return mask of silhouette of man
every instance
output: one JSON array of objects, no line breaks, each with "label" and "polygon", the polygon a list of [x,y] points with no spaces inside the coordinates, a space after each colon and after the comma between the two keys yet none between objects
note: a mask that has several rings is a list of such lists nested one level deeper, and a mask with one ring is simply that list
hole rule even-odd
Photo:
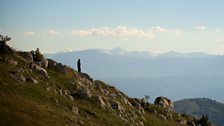
[{"label": "silhouette of man", "polygon": [[81,73],[81,62],[79,58],[77,62],[78,72]]}]

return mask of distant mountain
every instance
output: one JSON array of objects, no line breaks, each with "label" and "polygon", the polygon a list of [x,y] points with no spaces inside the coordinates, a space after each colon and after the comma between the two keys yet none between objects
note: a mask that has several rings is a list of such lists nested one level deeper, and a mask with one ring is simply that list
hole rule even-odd
[{"label": "distant mountain", "polygon": [[174,110],[180,113],[185,113],[194,116],[199,116],[199,117],[203,114],[207,114],[209,118],[210,121],[216,124],[216,126],[224,126],[224,104],[222,103],[217,102],[213,100],[205,98],[195,98],[193,99],[185,99],[174,102]]},{"label": "distant mountain", "polygon": [[70,66],[76,69],[76,62],[78,58],[81,58],[83,71],[87,72],[91,75],[97,78],[108,77],[142,77],[163,76],[190,76],[201,75],[199,76],[215,75],[224,76],[224,57],[217,55],[211,55],[203,53],[187,53],[187,54],[175,52],[170,52],[162,54],[155,54],[150,52],[144,51],[127,51],[120,48],[116,48],[111,50],[99,49],[92,49],[80,51],[66,52],[54,54],[46,54],[47,57],[54,59]]}]

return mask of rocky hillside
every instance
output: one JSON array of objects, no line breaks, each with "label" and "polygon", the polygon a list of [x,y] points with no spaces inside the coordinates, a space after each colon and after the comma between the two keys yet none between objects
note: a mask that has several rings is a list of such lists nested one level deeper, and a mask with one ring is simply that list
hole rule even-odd
[{"label": "rocky hillside", "polygon": [[92,79],[88,74],[83,73],[79,73],[69,67],[50,59],[46,59],[39,51],[39,50],[28,52],[15,51],[5,44],[9,40],[1,36],[0,53],[0,124],[2,126],[65,126],[72,126],[76,125],[91,126],[97,125],[108,126],[130,125],[131,126],[174,126],[189,125],[193,126],[200,125],[205,126],[210,125],[205,118],[198,119],[190,116],[179,114],[173,111],[173,103],[168,99],[164,97],[158,97],[153,105],[149,103],[144,99],[130,98],[116,88],[101,81]]},{"label": "rocky hillside", "polygon": [[204,114],[207,114],[209,118],[210,121],[214,123],[218,126],[224,126],[224,118],[223,120],[224,114],[224,104],[222,103],[217,102],[213,100],[206,98],[196,98],[192,99],[185,99],[175,102],[174,103],[174,110],[181,113],[185,113],[190,115],[199,117]]}]

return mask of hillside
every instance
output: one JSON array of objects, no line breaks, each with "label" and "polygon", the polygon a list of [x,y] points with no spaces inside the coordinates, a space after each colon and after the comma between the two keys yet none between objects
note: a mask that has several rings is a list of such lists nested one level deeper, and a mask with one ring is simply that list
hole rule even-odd
[{"label": "hillside", "polygon": [[213,100],[206,98],[195,98],[193,99],[185,99],[178,101],[174,102],[174,110],[181,113],[185,113],[193,116],[197,116],[199,117],[203,114],[207,114],[209,118],[210,121],[214,123],[218,126],[224,126],[224,118],[223,120],[224,114],[224,104],[222,103],[217,102]]},{"label": "hillside", "polygon": [[197,125],[208,126],[210,125],[205,118],[197,119],[193,117],[185,115],[181,115],[173,111],[173,103],[168,99],[164,97],[160,97],[156,99],[154,104],[150,104],[144,99],[130,98],[116,88],[101,81],[92,79],[88,74],[83,73],[79,73],[69,67],[50,59],[43,57],[39,50],[28,52],[23,52],[14,50],[7,46],[5,39],[2,39],[0,45],[0,107],[0,126],[60,126],[64,125],[69,126],[75,125],[92,126],[96,125],[109,126],[129,125],[138,126],[168,126]]}]

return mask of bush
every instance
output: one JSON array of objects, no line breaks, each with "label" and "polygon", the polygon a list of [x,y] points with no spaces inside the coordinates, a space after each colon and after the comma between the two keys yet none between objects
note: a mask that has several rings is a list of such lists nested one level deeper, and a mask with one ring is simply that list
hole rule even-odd
[{"label": "bush", "polygon": [[33,58],[34,61],[38,62],[42,60],[43,58],[43,56],[39,50],[39,48],[37,48],[34,52],[33,49],[30,53],[32,54]]}]

